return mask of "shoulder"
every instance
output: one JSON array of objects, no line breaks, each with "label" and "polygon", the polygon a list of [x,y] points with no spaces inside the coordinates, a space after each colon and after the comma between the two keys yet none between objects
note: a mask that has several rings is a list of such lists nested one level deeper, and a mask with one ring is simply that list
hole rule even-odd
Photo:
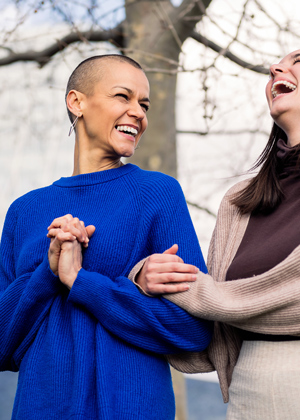
[{"label": "shoulder", "polygon": [[134,173],[134,178],[133,182],[135,183],[135,194],[139,198],[141,205],[146,212],[148,211],[161,214],[169,215],[178,209],[182,209],[186,207],[186,201],[181,187],[178,181],[174,178],[168,175],[158,172],[154,172],[140,169]]},{"label": "shoulder", "polygon": [[243,180],[237,183],[230,188],[225,194],[221,202],[221,203],[220,207],[224,206],[228,206],[228,205],[233,207],[233,205],[231,205],[231,201],[235,195],[242,191],[242,190],[248,186],[251,180],[251,178],[248,179],[244,180]]},{"label": "shoulder", "polygon": [[140,187],[151,192],[156,195],[162,194],[164,195],[166,194],[171,196],[174,195],[183,194],[182,189],[178,181],[174,178],[170,176],[160,172],[151,171],[143,170],[139,168],[135,175],[139,178],[139,183]]},{"label": "shoulder", "polygon": [[232,200],[234,196],[245,188],[249,184],[250,179],[239,182],[228,190],[222,200],[219,208],[215,227],[213,233],[209,248],[207,262],[208,271],[217,278],[219,278],[219,271],[222,265],[221,264],[228,249],[228,243],[232,244],[237,242],[239,237],[244,234],[244,229],[247,225],[249,215],[242,215],[237,206],[232,203]]},{"label": "shoulder", "polygon": [[248,179],[244,180],[243,180],[237,183],[230,188],[226,193],[224,197],[225,200],[225,198],[229,199],[233,197],[233,196],[241,191],[248,186],[251,180],[251,178]]},{"label": "shoulder", "polygon": [[237,194],[247,187],[247,186],[251,180],[251,178],[239,182],[230,188],[225,194],[220,204],[220,206],[218,212],[217,221],[217,225],[224,222],[224,219],[228,221],[235,217],[240,215],[240,213],[237,207],[233,204],[232,205],[232,200],[236,194]]},{"label": "shoulder", "polygon": [[16,216],[21,213],[25,212],[27,208],[39,202],[42,203],[52,195],[53,189],[51,185],[50,186],[39,188],[26,193],[13,201],[8,210],[7,216]]}]

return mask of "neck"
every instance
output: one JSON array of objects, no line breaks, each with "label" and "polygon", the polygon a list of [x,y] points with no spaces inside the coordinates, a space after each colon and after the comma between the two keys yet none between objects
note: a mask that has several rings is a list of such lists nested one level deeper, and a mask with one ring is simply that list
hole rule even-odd
[{"label": "neck", "polygon": [[72,176],[88,173],[96,172],[101,171],[118,168],[118,167],[123,166],[123,164],[120,157],[110,156],[105,156],[101,153],[97,152],[97,150],[92,149],[90,150],[81,145],[76,135],[75,143],[74,156],[74,167],[73,171]]},{"label": "neck", "polygon": [[293,147],[299,144],[300,142],[300,125],[298,128],[298,123],[295,124],[295,117],[297,120],[298,115],[294,115],[294,118],[291,122],[291,117],[288,121],[287,118],[284,121],[282,117],[281,121],[279,118],[276,122],[276,123],[285,133],[287,137],[287,144],[289,147]]},{"label": "neck", "polygon": [[287,145],[291,147],[297,146],[300,142],[300,138],[299,131],[295,131],[297,132],[287,134]]}]

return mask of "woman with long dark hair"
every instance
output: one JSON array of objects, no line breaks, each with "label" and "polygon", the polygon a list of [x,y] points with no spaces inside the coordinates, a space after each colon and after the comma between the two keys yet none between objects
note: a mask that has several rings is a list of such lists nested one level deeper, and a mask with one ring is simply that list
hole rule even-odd
[{"label": "woman with long dark hair", "polygon": [[[190,291],[174,294],[176,278],[172,278],[172,270],[167,270],[169,255],[160,255],[160,262],[152,264],[158,257],[153,255],[143,264],[138,265],[132,272],[132,278],[138,273],[136,281],[147,294],[165,293],[165,297],[196,316],[215,321],[213,339],[207,350],[186,357],[172,356],[171,363],[180,370],[191,372],[217,371],[225,403],[229,401],[227,420],[293,420],[299,417],[300,403],[300,217],[300,49],[286,56],[281,62],[270,67],[270,79],[266,88],[266,95],[274,125],[268,142],[256,165],[260,172],[252,178],[239,183],[229,190],[222,201],[208,254],[208,275],[200,272],[196,282],[191,284]],[[178,266],[182,272],[184,266],[181,262]]]}]

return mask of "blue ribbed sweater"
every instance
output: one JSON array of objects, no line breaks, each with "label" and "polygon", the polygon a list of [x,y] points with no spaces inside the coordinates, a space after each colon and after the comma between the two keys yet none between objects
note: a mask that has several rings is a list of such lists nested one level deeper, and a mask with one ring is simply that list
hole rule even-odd
[{"label": "blue ribbed sweater", "polygon": [[[16,200],[11,206],[7,214],[2,236],[0,252],[0,369],[19,371],[19,381],[12,418],[20,420],[173,420],[175,409],[169,366],[162,355],[170,353],[202,350],[208,345],[211,337],[211,324],[194,318],[164,298],[149,298],[141,294],[134,284],[126,278],[130,270],[138,261],[152,253],[163,251],[174,243],[179,243],[179,255],[187,262],[197,265],[202,271],[206,269],[180,186],[174,179],[162,174],[144,171],[130,163],[121,168],[60,179],[50,186],[33,191]],[[95,224],[96,230],[83,256],[83,266],[70,292],[49,269],[47,254],[49,243],[47,228],[54,218],[68,213],[77,216],[87,224]]]}]

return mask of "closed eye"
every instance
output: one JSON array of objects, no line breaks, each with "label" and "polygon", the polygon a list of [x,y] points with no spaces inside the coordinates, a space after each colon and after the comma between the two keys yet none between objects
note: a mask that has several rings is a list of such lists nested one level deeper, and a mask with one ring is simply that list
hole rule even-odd
[{"label": "closed eye", "polygon": [[114,96],[117,96],[122,97],[127,100],[128,100],[128,95],[121,93],[119,93]]},{"label": "closed eye", "polygon": [[146,113],[149,109],[149,105],[145,104],[146,103],[141,103],[141,107],[144,108],[144,109]]}]

